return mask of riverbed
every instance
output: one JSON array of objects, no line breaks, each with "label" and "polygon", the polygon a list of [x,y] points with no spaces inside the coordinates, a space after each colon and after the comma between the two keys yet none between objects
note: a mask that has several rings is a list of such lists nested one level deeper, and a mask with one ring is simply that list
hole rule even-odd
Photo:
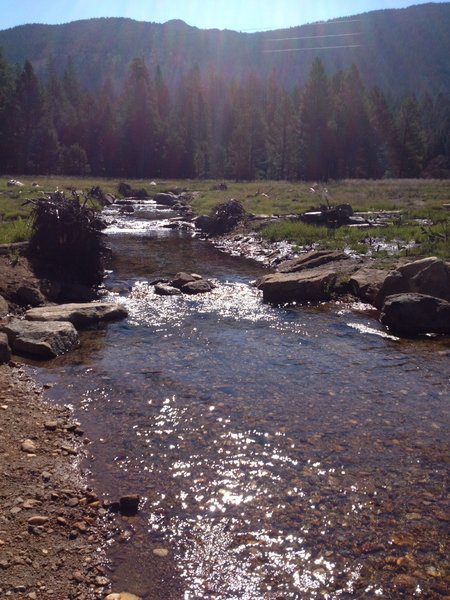
[{"label": "riverbed", "polygon": [[[106,298],[126,304],[130,318],[102,329],[83,333],[81,350],[36,368],[37,377],[52,385],[48,397],[71,406],[91,442],[90,475],[101,494],[114,500],[124,493],[140,493],[141,507],[137,517],[117,517],[121,530],[109,553],[114,591],[127,590],[150,600],[232,599],[439,598],[450,594],[448,529],[449,513],[450,346],[448,337],[401,341],[381,328],[368,306],[342,304],[274,307],[262,303],[261,293],[250,283],[266,271],[259,263],[226,255],[191,233],[165,228],[171,212],[150,202],[140,202],[133,213],[121,214],[112,209],[107,234],[113,257],[105,283]],[[213,280],[217,288],[205,296],[155,296],[152,280],[172,277],[178,271],[195,272]]]}]

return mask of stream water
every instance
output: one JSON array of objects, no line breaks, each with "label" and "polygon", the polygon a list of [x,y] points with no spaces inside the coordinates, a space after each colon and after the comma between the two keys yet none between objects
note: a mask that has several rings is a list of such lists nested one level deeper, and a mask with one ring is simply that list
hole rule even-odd
[{"label": "stream water", "polygon": [[[81,350],[39,367],[39,377],[53,384],[48,396],[72,406],[92,444],[90,471],[98,489],[113,500],[126,493],[139,493],[143,500],[137,517],[119,517],[123,532],[110,551],[113,589],[131,591],[147,600],[214,599],[227,600],[371,598],[441,598],[448,588],[450,371],[448,337],[404,342],[386,334],[369,313],[343,304],[312,307],[273,307],[262,304],[260,293],[249,283],[264,271],[257,263],[231,257],[189,234],[161,227],[170,213],[151,203],[140,203],[133,214],[116,217],[116,223],[107,230],[114,260],[105,282],[110,299],[126,303],[130,318],[101,330],[84,332]],[[212,293],[199,296],[157,297],[148,281],[184,270],[212,278],[218,286]]]}]

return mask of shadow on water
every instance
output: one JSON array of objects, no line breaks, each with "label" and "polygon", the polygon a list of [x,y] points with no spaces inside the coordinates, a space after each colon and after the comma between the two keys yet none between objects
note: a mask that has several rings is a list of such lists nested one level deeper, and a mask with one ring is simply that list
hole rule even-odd
[{"label": "shadow on water", "polygon": [[[82,349],[47,366],[40,377],[55,384],[50,396],[73,405],[92,444],[91,472],[101,490],[114,500],[123,493],[138,492],[144,500],[137,518],[118,518],[123,530],[111,552],[114,590],[127,589],[149,600],[214,598],[254,600],[288,598],[434,598],[445,592],[450,553],[448,548],[449,340],[400,341],[385,334],[371,317],[343,306],[275,308],[263,305],[258,291],[248,284],[263,271],[258,265],[226,256],[198,239],[154,226],[135,234],[118,230],[110,236],[114,260],[105,285],[110,289],[125,284],[130,293],[109,295],[127,305],[130,317],[98,333],[85,332]],[[218,287],[210,294],[199,297],[158,297],[148,283],[154,277],[172,277],[178,270],[193,271],[214,279]]]}]

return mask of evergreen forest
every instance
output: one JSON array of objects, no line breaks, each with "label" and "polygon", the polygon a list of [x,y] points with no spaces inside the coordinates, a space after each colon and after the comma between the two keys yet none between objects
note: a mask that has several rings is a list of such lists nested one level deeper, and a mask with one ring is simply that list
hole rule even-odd
[{"label": "evergreen forest", "polygon": [[0,172],[7,174],[56,174],[151,178],[296,179],[324,181],[331,179],[392,177],[397,178],[426,177],[447,178],[450,174],[450,97],[445,93],[417,96],[412,92],[397,98],[388,97],[377,87],[367,89],[355,64],[329,75],[320,57],[313,60],[307,80],[303,85],[283,87],[274,75],[264,78],[253,75],[239,82],[209,72],[207,76],[195,65],[173,86],[166,85],[165,74],[158,65],[152,73],[142,58],[134,58],[129,65],[125,81],[120,90],[107,79],[98,91],[82,86],[73,60],[69,57],[62,73],[58,73],[50,58],[44,73],[38,76],[29,60],[19,69],[9,64],[2,52],[0,56]]}]

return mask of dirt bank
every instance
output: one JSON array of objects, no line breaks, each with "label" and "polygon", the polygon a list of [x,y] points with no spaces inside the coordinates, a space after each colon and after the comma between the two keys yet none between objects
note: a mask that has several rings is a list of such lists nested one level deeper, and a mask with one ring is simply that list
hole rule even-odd
[{"label": "dirt bank", "polygon": [[[75,423],[68,408],[60,407],[45,402],[44,391],[33,382],[29,370],[14,363],[0,366],[0,597],[57,600],[103,598],[110,586],[103,549],[109,536],[109,515],[93,491],[89,489],[83,479],[82,461],[88,451],[89,445],[79,424]],[[40,289],[39,280],[34,274],[26,257],[9,254],[0,255],[0,294],[7,301],[10,312],[19,313],[25,309],[24,302],[18,302],[17,289]]]},{"label": "dirt bank", "polygon": [[109,585],[103,551],[108,533],[108,514],[91,490],[84,485],[80,463],[87,447],[87,442],[79,425],[72,420],[70,410],[45,403],[42,389],[38,388],[21,366],[0,365],[0,597],[61,600],[74,598],[83,599],[104,597]]}]

